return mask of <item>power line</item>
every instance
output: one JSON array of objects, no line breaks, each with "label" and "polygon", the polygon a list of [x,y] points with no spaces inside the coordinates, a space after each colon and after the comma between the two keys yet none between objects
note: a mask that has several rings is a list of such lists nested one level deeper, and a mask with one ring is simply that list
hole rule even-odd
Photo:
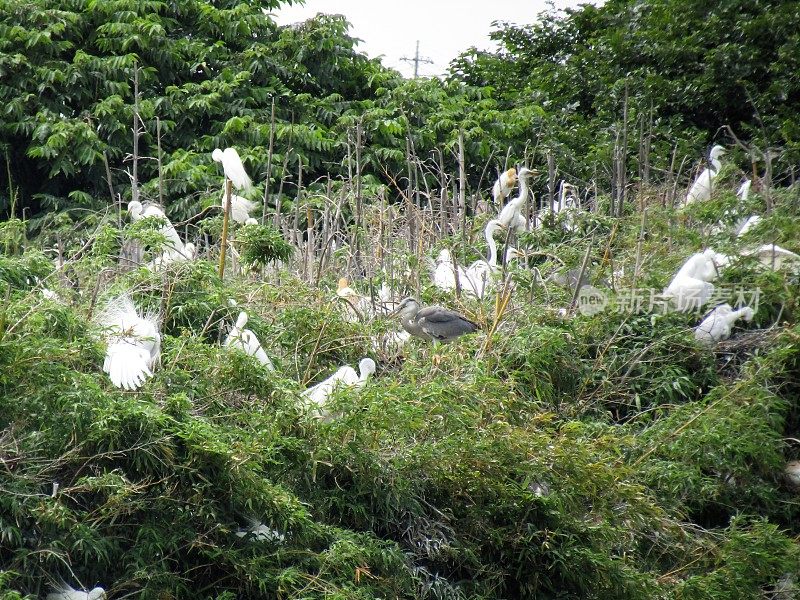
[{"label": "power line", "polygon": [[418,78],[418,69],[420,63],[425,63],[432,64],[435,62],[428,58],[420,57],[419,52],[419,39],[416,42],[416,49],[414,58],[403,57],[399,60],[415,64],[414,65],[414,78]]}]

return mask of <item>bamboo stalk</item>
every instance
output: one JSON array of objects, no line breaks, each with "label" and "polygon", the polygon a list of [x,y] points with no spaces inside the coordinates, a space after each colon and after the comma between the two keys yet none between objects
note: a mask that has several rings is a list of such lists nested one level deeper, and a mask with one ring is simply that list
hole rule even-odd
[{"label": "bamboo stalk", "polygon": [[262,215],[262,225],[266,224],[267,209],[269,201],[269,191],[274,145],[275,119],[275,99],[273,95],[271,105],[270,132],[269,137],[268,156],[267,160]]},{"label": "bamboo stalk", "polygon": [[223,220],[223,227],[222,231],[220,255],[218,272],[220,279],[224,278],[225,263],[227,244],[229,220],[232,198],[232,183],[226,176],[225,183],[226,202]]}]

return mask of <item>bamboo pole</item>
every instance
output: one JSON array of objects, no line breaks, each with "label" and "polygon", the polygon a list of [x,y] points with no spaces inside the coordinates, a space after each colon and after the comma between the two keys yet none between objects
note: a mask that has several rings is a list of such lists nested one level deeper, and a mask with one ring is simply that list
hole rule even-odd
[{"label": "bamboo pole", "polygon": [[223,225],[221,243],[219,266],[219,271],[218,269],[220,280],[224,277],[225,262],[227,245],[229,218],[231,209],[232,195],[232,183],[226,176],[225,184],[226,202],[223,220]]}]

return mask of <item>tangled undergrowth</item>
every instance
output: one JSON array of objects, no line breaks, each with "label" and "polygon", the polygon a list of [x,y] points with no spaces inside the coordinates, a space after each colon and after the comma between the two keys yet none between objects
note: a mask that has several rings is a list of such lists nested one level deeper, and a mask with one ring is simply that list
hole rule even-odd
[{"label": "tangled undergrowth", "polygon": [[[414,340],[397,352],[373,343],[377,335],[396,328],[382,319],[348,322],[335,295],[335,273],[326,274],[316,289],[287,273],[219,277],[213,260],[179,263],[162,273],[114,270],[116,243],[99,244],[56,273],[34,242],[0,257],[0,281],[5,299],[0,315],[0,584],[2,598],[41,597],[61,580],[84,588],[102,584],[111,597],[172,598],[557,598],[706,599],[775,598],[800,575],[800,497],[782,476],[785,463],[800,456],[800,329],[795,320],[799,295],[797,273],[764,270],[749,260],[736,261],[723,280],[761,288],[760,307],[750,331],[768,330],[736,352],[736,337],[717,353],[698,345],[692,334],[696,314],[614,313],[560,315],[572,294],[529,274],[559,268],[548,256],[561,256],[565,267],[580,266],[588,233],[601,228],[589,264],[602,277],[610,277],[609,253],[623,270],[616,291],[633,284],[638,243],[641,264],[637,286],[662,287],[685,258],[708,242],[734,253],[739,240],[705,237],[708,215],[681,216],[653,205],[642,240],[638,214],[613,222],[591,215],[574,236],[547,229],[536,234],[538,254],[515,268],[516,289],[491,338],[486,333],[496,316],[494,299],[458,303],[485,331],[436,349]],[[104,350],[92,318],[105,296],[129,289],[138,305],[162,314],[161,366],[138,393],[116,390],[101,371]],[[318,420],[299,403],[301,389],[365,355],[377,359],[378,373],[359,393],[341,391],[330,403],[331,419]],[[218,343],[244,306],[252,329],[277,367],[274,372]],[[785,201],[759,226],[769,238],[797,252],[795,201]],[[257,521],[274,531],[269,537],[243,533]],[[422,296],[455,306],[453,299],[427,288]],[[43,297],[43,285],[59,296]]]}]

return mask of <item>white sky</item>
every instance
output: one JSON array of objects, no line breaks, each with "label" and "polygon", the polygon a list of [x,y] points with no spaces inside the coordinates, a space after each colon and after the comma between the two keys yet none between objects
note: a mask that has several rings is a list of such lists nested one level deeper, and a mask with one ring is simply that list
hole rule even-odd
[{"label": "white sky", "polygon": [[[473,45],[485,49],[493,47],[489,36],[492,21],[500,20],[521,24],[535,23],[538,14],[547,8],[548,0],[412,0],[392,1],[370,0],[306,0],[305,5],[285,6],[272,13],[277,22],[282,25],[302,21],[315,15],[319,12],[345,15],[351,25],[350,35],[363,40],[357,49],[371,57],[383,55],[383,64],[398,70],[406,76],[413,76],[413,64],[401,61],[401,57],[414,58],[416,41],[420,41],[420,57],[431,59],[433,64],[419,64],[419,76],[434,76],[443,74],[450,62],[462,51]],[[554,7],[561,9],[587,3],[599,4],[603,0],[553,0]]]}]

